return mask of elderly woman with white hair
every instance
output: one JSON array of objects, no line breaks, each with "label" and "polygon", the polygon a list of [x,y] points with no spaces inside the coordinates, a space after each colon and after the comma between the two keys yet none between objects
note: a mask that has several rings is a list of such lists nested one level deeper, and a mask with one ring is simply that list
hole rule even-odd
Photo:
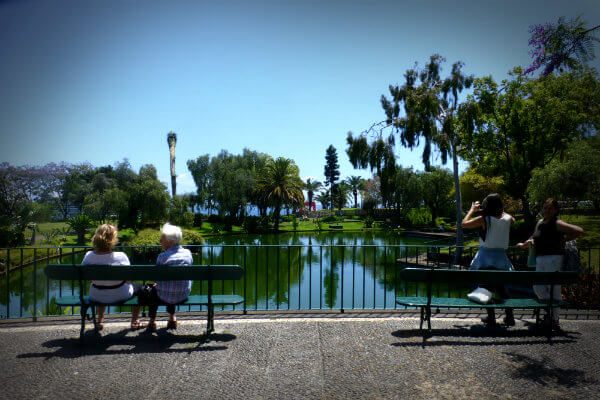
[{"label": "elderly woman with white hair", "polygon": [[[150,295],[148,310],[149,319],[147,331],[156,331],[156,325],[155,320],[159,304],[166,304],[167,311],[170,315],[167,325],[167,329],[177,329],[177,323],[175,313],[175,305],[185,301],[189,296],[191,289],[192,281],[188,280],[183,280],[179,281],[160,281],[156,282]],[[191,265],[193,261],[191,252],[180,245],[182,238],[182,230],[178,227],[167,223],[162,226],[160,243],[164,251],[158,255],[156,264],[173,266],[182,265]]]}]

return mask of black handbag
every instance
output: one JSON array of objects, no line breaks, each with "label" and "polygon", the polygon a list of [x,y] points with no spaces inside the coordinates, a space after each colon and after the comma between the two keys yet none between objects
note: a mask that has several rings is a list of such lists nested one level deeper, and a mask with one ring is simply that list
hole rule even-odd
[{"label": "black handbag", "polygon": [[152,293],[155,289],[153,284],[147,283],[143,285],[142,285],[137,293],[139,306],[140,305],[149,305],[151,304],[151,300],[153,296]]}]

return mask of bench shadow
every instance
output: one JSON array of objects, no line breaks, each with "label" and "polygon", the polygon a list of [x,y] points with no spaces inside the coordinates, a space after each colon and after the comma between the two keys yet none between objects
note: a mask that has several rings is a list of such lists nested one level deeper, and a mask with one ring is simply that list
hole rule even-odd
[{"label": "bench shadow", "polygon": [[75,358],[96,355],[163,353],[191,353],[197,351],[215,351],[228,349],[228,347],[221,344],[235,340],[235,335],[227,333],[214,333],[209,336],[210,340],[207,344],[205,334],[175,334],[165,329],[160,329],[151,335],[140,330],[140,334],[126,335],[131,332],[130,328],[105,334],[88,331],[84,334],[84,342],[83,346],[78,336],[69,338],[54,339],[44,342],[42,346],[51,350],[44,352],[19,354],[16,358],[43,358],[48,359],[56,357],[63,358]]},{"label": "bench shadow", "polygon": [[511,358],[518,366],[510,374],[516,379],[527,379],[542,386],[551,385],[563,386],[569,388],[584,384],[598,384],[598,380],[586,378],[585,371],[573,369],[562,368],[555,366],[552,360],[545,356],[538,360],[525,355],[507,352],[505,354]]},{"label": "bench shadow", "polygon": [[[421,330],[417,328],[413,329],[404,329],[395,331],[390,334],[395,337],[400,339],[423,338],[425,334],[425,340],[417,342],[402,342],[392,343],[391,346],[404,347],[429,346],[476,346],[521,345],[542,344],[546,343],[550,344],[569,343],[575,342],[581,334],[577,332],[565,331],[555,332],[549,341],[546,335],[546,331],[535,327],[536,324],[525,322],[525,328],[517,329],[512,328],[508,329],[502,326],[494,328],[488,328],[483,325],[473,325],[469,326],[461,325],[454,325],[450,328],[432,329],[430,334],[426,329]],[[492,340],[481,340],[475,341],[467,339],[494,339]]]}]

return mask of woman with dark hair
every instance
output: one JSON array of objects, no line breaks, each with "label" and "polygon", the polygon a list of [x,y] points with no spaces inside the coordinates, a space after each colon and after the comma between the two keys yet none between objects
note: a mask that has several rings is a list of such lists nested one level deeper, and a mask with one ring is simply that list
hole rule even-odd
[{"label": "woman with dark hair", "polygon": [[[508,246],[510,227],[515,221],[512,216],[504,212],[503,203],[499,195],[494,193],[487,196],[481,204],[477,201],[473,203],[470,209],[462,222],[463,228],[473,229],[480,228],[479,249],[473,260],[470,267],[471,269],[512,270],[512,265],[506,254],[506,250]],[[493,308],[487,308],[488,317],[481,320],[490,327],[494,327],[496,323],[495,318],[495,313]],[[507,308],[504,320],[505,325],[513,327],[515,323],[512,309]],[[505,290],[502,286],[494,289],[502,296]],[[472,216],[480,210],[482,215],[475,217]]]},{"label": "woman with dark hair", "polygon": [[[573,240],[577,238],[583,234],[583,229],[578,226],[569,224],[557,218],[559,214],[560,210],[557,200],[549,197],[544,203],[542,209],[543,218],[537,224],[533,234],[526,242],[516,244],[519,248],[526,249],[532,244],[534,245],[536,257],[536,271],[554,272],[560,270],[563,264],[563,260],[565,245],[566,241]],[[546,300],[550,299],[550,293],[551,287],[548,285],[534,285],[533,290],[540,299]],[[553,325],[556,329],[560,329],[559,324],[559,319],[558,308],[553,309]],[[554,291],[552,295],[553,299],[561,299],[561,291],[560,286],[554,286]],[[545,320],[546,325],[552,323],[547,318]]]}]

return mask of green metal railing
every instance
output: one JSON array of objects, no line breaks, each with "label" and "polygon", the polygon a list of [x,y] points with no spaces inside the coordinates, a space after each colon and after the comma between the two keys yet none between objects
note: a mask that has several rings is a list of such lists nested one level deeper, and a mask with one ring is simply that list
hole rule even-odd
[{"label": "green metal railing", "polygon": [[[460,266],[452,265],[456,250],[455,246],[431,245],[326,245],[295,244],[291,245],[220,245],[186,246],[194,253],[194,264],[237,264],[245,269],[244,277],[237,281],[227,281],[215,285],[215,294],[240,294],[246,301],[242,306],[226,308],[234,310],[294,310],[327,309],[343,311],[347,309],[396,309],[395,296],[419,295],[425,289],[418,285],[401,282],[397,269],[415,264],[437,267],[467,267],[478,248],[464,247]],[[77,281],[49,281],[43,273],[43,267],[50,262],[78,264],[89,247],[38,247],[0,249],[0,318],[36,318],[43,315],[76,314],[77,309],[61,308],[53,304],[53,299],[66,293],[78,294],[79,289]],[[566,289],[565,295],[574,308],[599,310],[598,291],[598,274],[600,262],[600,248],[580,249],[584,272],[580,286]],[[115,250],[127,252],[132,264],[153,264],[161,250],[159,246],[120,247]],[[508,248],[508,255],[516,269],[526,269],[527,252],[516,248]],[[462,296],[471,288],[441,285],[436,288],[438,295]],[[207,291],[207,282],[193,282],[192,294],[201,294]],[[112,312],[120,312],[121,308],[110,307]],[[185,307],[190,311],[204,308]]]}]

